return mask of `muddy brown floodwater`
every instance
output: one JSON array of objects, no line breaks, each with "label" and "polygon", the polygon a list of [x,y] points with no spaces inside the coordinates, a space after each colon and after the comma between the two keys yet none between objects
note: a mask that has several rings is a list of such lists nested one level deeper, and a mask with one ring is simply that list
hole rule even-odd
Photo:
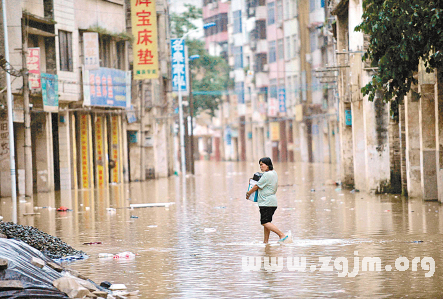
[{"label": "muddy brown floodwater", "polygon": [[[187,177],[185,187],[180,176],[121,185],[110,185],[109,189],[70,191],[37,194],[32,202],[19,201],[19,224],[34,226],[48,233],[59,237],[70,245],[89,254],[89,259],[73,262],[69,266],[96,282],[107,281],[126,284],[129,290],[140,290],[140,298],[234,298],[357,297],[442,297],[442,252],[443,212],[440,203],[409,199],[398,195],[355,193],[325,184],[328,179],[338,180],[339,176],[334,165],[321,164],[277,163],[274,166],[279,176],[278,207],[273,222],[284,231],[292,230],[294,244],[277,245],[277,235],[271,235],[271,245],[262,245],[263,233],[256,204],[244,199],[248,180],[259,168],[258,163],[198,161],[196,165],[196,175]],[[137,254],[135,259],[100,259],[99,253],[117,253],[127,251]],[[174,203],[167,208],[159,207],[128,209],[129,205],[137,203]],[[0,211],[6,222],[11,219],[10,199],[2,199]],[[72,208],[73,212],[60,212],[46,208],[35,210],[34,207],[60,207]],[[258,269],[249,263],[249,257],[259,260]],[[87,242],[103,242],[95,245],[82,245]],[[35,211],[41,215],[22,216]]]}]

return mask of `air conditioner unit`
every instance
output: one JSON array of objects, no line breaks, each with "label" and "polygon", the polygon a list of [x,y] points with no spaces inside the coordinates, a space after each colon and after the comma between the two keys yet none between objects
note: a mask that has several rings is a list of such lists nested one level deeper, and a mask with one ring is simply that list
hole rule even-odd
[{"label": "air conditioner unit", "polygon": [[264,64],[263,67],[263,71],[268,72],[269,70],[269,65],[268,64]]},{"label": "air conditioner unit", "polygon": [[306,54],[306,57],[305,55],[307,63],[312,63],[312,58],[311,54]]}]

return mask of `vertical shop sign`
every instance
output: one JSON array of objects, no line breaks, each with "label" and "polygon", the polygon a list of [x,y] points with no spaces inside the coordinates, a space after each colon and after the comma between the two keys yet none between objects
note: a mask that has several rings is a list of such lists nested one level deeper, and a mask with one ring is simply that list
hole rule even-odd
[{"label": "vertical shop sign", "polygon": [[44,107],[44,111],[51,112],[58,112],[59,103],[58,98],[58,76],[56,75],[42,73],[41,75],[42,95]]},{"label": "vertical shop sign", "polygon": [[112,116],[111,125],[111,156],[115,166],[112,169],[112,182],[114,183],[118,183],[119,181],[119,150],[118,152],[119,146],[119,139],[118,116]]},{"label": "vertical shop sign", "polygon": [[8,122],[7,118],[5,119],[0,121],[0,161],[1,161],[9,157],[9,137]]},{"label": "vertical shop sign", "polygon": [[84,32],[83,34],[84,56],[84,66],[86,70],[94,70],[99,68],[99,38],[98,33],[94,32]]},{"label": "vertical shop sign", "polygon": [[95,128],[96,144],[97,170],[98,178],[97,182],[100,187],[104,185],[104,166],[103,159],[104,155],[103,138],[103,118],[102,116],[98,116],[96,117]]},{"label": "vertical shop sign", "polygon": [[271,141],[279,141],[280,139],[280,123],[278,122],[271,122],[270,125],[270,137]]},{"label": "vertical shop sign", "polygon": [[133,49],[134,65],[133,63],[134,75],[134,79],[138,80],[158,78],[158,61],[157,38],[157,27],[156,4],[156,0],[131,0],[131,8],[132,30],[134,38]]},{"label": "vertical shop sign", "polygon": [[80,135],[81,167],[82,187],[85,188],[89,188],[89,174],[88,151],[88,115],[84,114],[80,116]]},{"label": "vertical shop sign", "polygon": [[178,92],[179,88],[183,92],[187,92],[187,68],[185,50],[185,41],[182,39],[171,39],[171,54],[172,76],[172,90]]},{"label": "vertical shop sign", "polygon": [[40,67],[40,48],[29,48],[28,51],[27,61],[27,65],[29,76],[29,84],[31,89],[39,89],[41,88]]},{"label": "vertical shop sign", "polygon": [[285,88],[280,88],[278,91],[278,96],[279,108],[279,112],[281,113],[285,113],[286,111],[286,101]]}]

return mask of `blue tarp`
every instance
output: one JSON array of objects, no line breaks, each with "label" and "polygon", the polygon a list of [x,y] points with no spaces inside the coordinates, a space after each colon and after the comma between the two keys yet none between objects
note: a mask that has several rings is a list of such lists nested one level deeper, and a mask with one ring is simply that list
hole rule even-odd
[{"label": "blue tarp", "polygon": [[47,266],[43,267],[42,269],[31,264],[32,257],[39,258],[46,262],[53,262],[39,251],[23,242],[11,239],[4,239],[0,238],[0,258],[8,259],[8,268],[4,270],[0,270],[0,280],[20,280],[25,289],[0,289],[0,298],[69,298],[66,294],[61,292],[52,285],[53,281],[63,276],[63,274],[58,272]]}]

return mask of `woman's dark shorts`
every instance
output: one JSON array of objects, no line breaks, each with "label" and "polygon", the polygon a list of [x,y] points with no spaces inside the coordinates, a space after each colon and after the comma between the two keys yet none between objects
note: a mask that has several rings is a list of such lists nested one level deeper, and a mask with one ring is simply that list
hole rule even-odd
[{"label": "woman's dark shorts", "polygon": [[262,206],[264,207],[259,207],[260,211],[260,220],[262,225],[269,222],[272,222],[272,218],[275,211],[276,211],[277,207],[272,207]]}]

